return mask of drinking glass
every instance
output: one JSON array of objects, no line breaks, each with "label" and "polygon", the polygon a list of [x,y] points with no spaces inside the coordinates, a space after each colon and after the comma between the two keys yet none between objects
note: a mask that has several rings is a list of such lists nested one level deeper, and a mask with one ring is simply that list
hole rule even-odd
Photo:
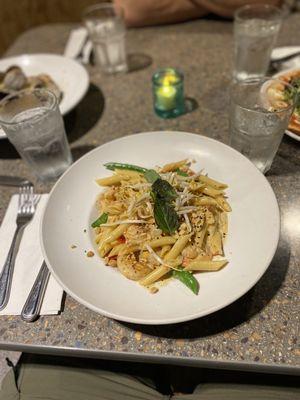
[{"label": "drinking glass", "polygon": [[266,173],[270,168],[292,114],[295,102],[294,92],[292,86],[278,79],[265,78],[261,79],[260,78],[233,82],[230,89],[230,145],[239,151],[251,160],[261,172]]},{"label": "drinking glass", "polygon": [[247,5],[239,9],[235,12],[234,25],[234,68],[233,75],[235,79],[240,80],[265,76],[267,72],[270,60],[271,53],[275,43],[281,26],[282,16],[282,12],[279,8],[269,5],[257,4],[255,5]]},{"label": "drinking glass", "polygon": [[90,37],[92,41],[97,63],[102,68],[104,72],[109,73],[123,72],[127,71],[126,53],[125,46],[125,36],[126,30],[121,10],[117,13],[112,3],[103,3],[86,8],[83,18]]},{"label": "drinking glass", "polygon": [[34,90],[25,90],[5,97],[0,103],[0,124],[5,132],[9,140],[15,147],[25,161],[31,166],[34,173],[41,181],[48,182],[56,179],[69,167],[72,162],[72,158],[65,132],[63,120],[59,110],[57,98],[51,91],[44,89],[36,89]]}]

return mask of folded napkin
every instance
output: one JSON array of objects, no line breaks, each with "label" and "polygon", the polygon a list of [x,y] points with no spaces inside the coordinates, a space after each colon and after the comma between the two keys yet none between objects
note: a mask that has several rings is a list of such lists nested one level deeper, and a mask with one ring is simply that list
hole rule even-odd
[{"label": "folded napkin", "polygon": [[[39,237],[40,221],[43,210],[47,202],[48,195],[41,195],[34,217],[24,229],[18,252],[16,258],[12,284],[9,302],[4,310],[0,311],[0,315],[20,315],[22,309],[29,293],[41,267],[43,260]],[[14,233],[16,226],[16,222],[18,199],[18,195],[13,195],[0,228],[0,271],[2,270]],[[52,276],[50,276],[40,314],[43,315],[56,314],[60,311],[63,293],[62,289]]]},{"label": "folded napkin", "polygon": [[90,40],[88,40],[88,33],[86,28],[82,27],[73,29],[70,33],[65,49],[64,53],[65,57],[72,58],[77,58],[81,51],[81,56],[78,60],[85,64],[89,63],[90,56],[92,49],[92,44]]}]

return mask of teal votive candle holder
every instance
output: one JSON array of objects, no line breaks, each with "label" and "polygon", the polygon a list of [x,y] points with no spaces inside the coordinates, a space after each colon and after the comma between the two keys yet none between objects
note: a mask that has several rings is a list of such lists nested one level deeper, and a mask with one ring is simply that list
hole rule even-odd
[{"label": "teal votive candle holder", "polygon": [[164,118],[174,118],[184,113],[185,112],[184,95],[184,78],[183,74],[179,70],[172,68],[165,68],[159,70],[155,72],[152,78],[153,90],[154,108],[155,112],[159,117]]}]

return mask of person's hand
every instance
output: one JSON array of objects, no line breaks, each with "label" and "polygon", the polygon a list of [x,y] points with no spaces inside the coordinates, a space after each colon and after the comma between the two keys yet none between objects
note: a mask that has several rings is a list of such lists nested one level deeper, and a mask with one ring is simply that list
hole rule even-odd
[{"label": "person's hand", "polygon": [[232,18],[236,10],[241,7],[245,5],[252,4],[267,4],[276,6],[280,6],[283,1],[281,0],[191,0],[194,4],[205,9],[209,12],[217,15],[223,17]]},{"label": "person's hand", "polygon": [[199,18],[207,13],[202,7],[194,3],[190,0],[114,0],[115,7],[118,10],[122,9],[127,26],[134,27],[163,24],[185,21],[191,19]]}]

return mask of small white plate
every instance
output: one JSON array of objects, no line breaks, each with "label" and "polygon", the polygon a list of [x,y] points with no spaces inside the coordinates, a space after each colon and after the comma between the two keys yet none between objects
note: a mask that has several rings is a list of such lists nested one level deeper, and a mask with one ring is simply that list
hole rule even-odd
[{"label": "small white plate", "polygon": [[[50,54],[33,54],[31,55],[22,55],[14,57],[2,59],[0,61],[0,71],[4,71],[9,67],[13,65],[17,65],[21,67],[24,72],[27,76],[44,73],[49,75],[61,89],[64,94],[59,106],[63,116],[77,105],[87,92],[89,85],[89,77],[85,68],[80,64],[74,60],[60,55]],[[0,139],[7,136],[0,127]]]},{"label": "small white plate", "polygon": [[[181,132],[150,132],[125,137],[108,143],[90,152],[73,164],[52,189],[41,223],[41,242],[44,256],[51,273],[66,291],[78,301],[87,307],[103,315],[119,320],[143,324],[168,324],[190,320],[209,314],[226,306],[245,294],[260,278],[269,266],[276,249],[279,237],[279,209],[274,193],[267,180],[250,161],[238,152],[219,142],[203,136]],[[96,178],[108,176],[112,173],[104,168],[103,164],[110,161],[127,162],[149,168],[185,158],[195,159],[194,169],[199,170],[203,168],[210,177],[226,182],[229,186],[227,193],[233,210],[229,217],[229,233],[224,252],[230,263],[220,272],[196,274],[200,287],[199,296],[195,295],[181,283],[175,280],[164,286],[155,294],[151,294],[137,283],[126,279],[117,269],[106,266],[98,255],[94,243],[94,235],[90,226],[96,214],[95,203],[101,189],[95,182]],[[84,252],[93,249],[96,255],[89,259]],[[72,245],[78,246],[71,250]]]},{"label": "small white plate", "polygon": [[[275,48],[272,52],[271,59],[274,60],[297,52],[300,51],[300,46],[284,46],[286,47],[281,47]],[[281,77],[279,76],[295,69],[300,69],[300,56],[298,56],[282,64],[282,69],[280,72],[275,74],[274,77]],[[289,136],[298,141],[300,141],[300,135],[298,135],[292,132],[293,131],[286,130],[285,133]]]}]

